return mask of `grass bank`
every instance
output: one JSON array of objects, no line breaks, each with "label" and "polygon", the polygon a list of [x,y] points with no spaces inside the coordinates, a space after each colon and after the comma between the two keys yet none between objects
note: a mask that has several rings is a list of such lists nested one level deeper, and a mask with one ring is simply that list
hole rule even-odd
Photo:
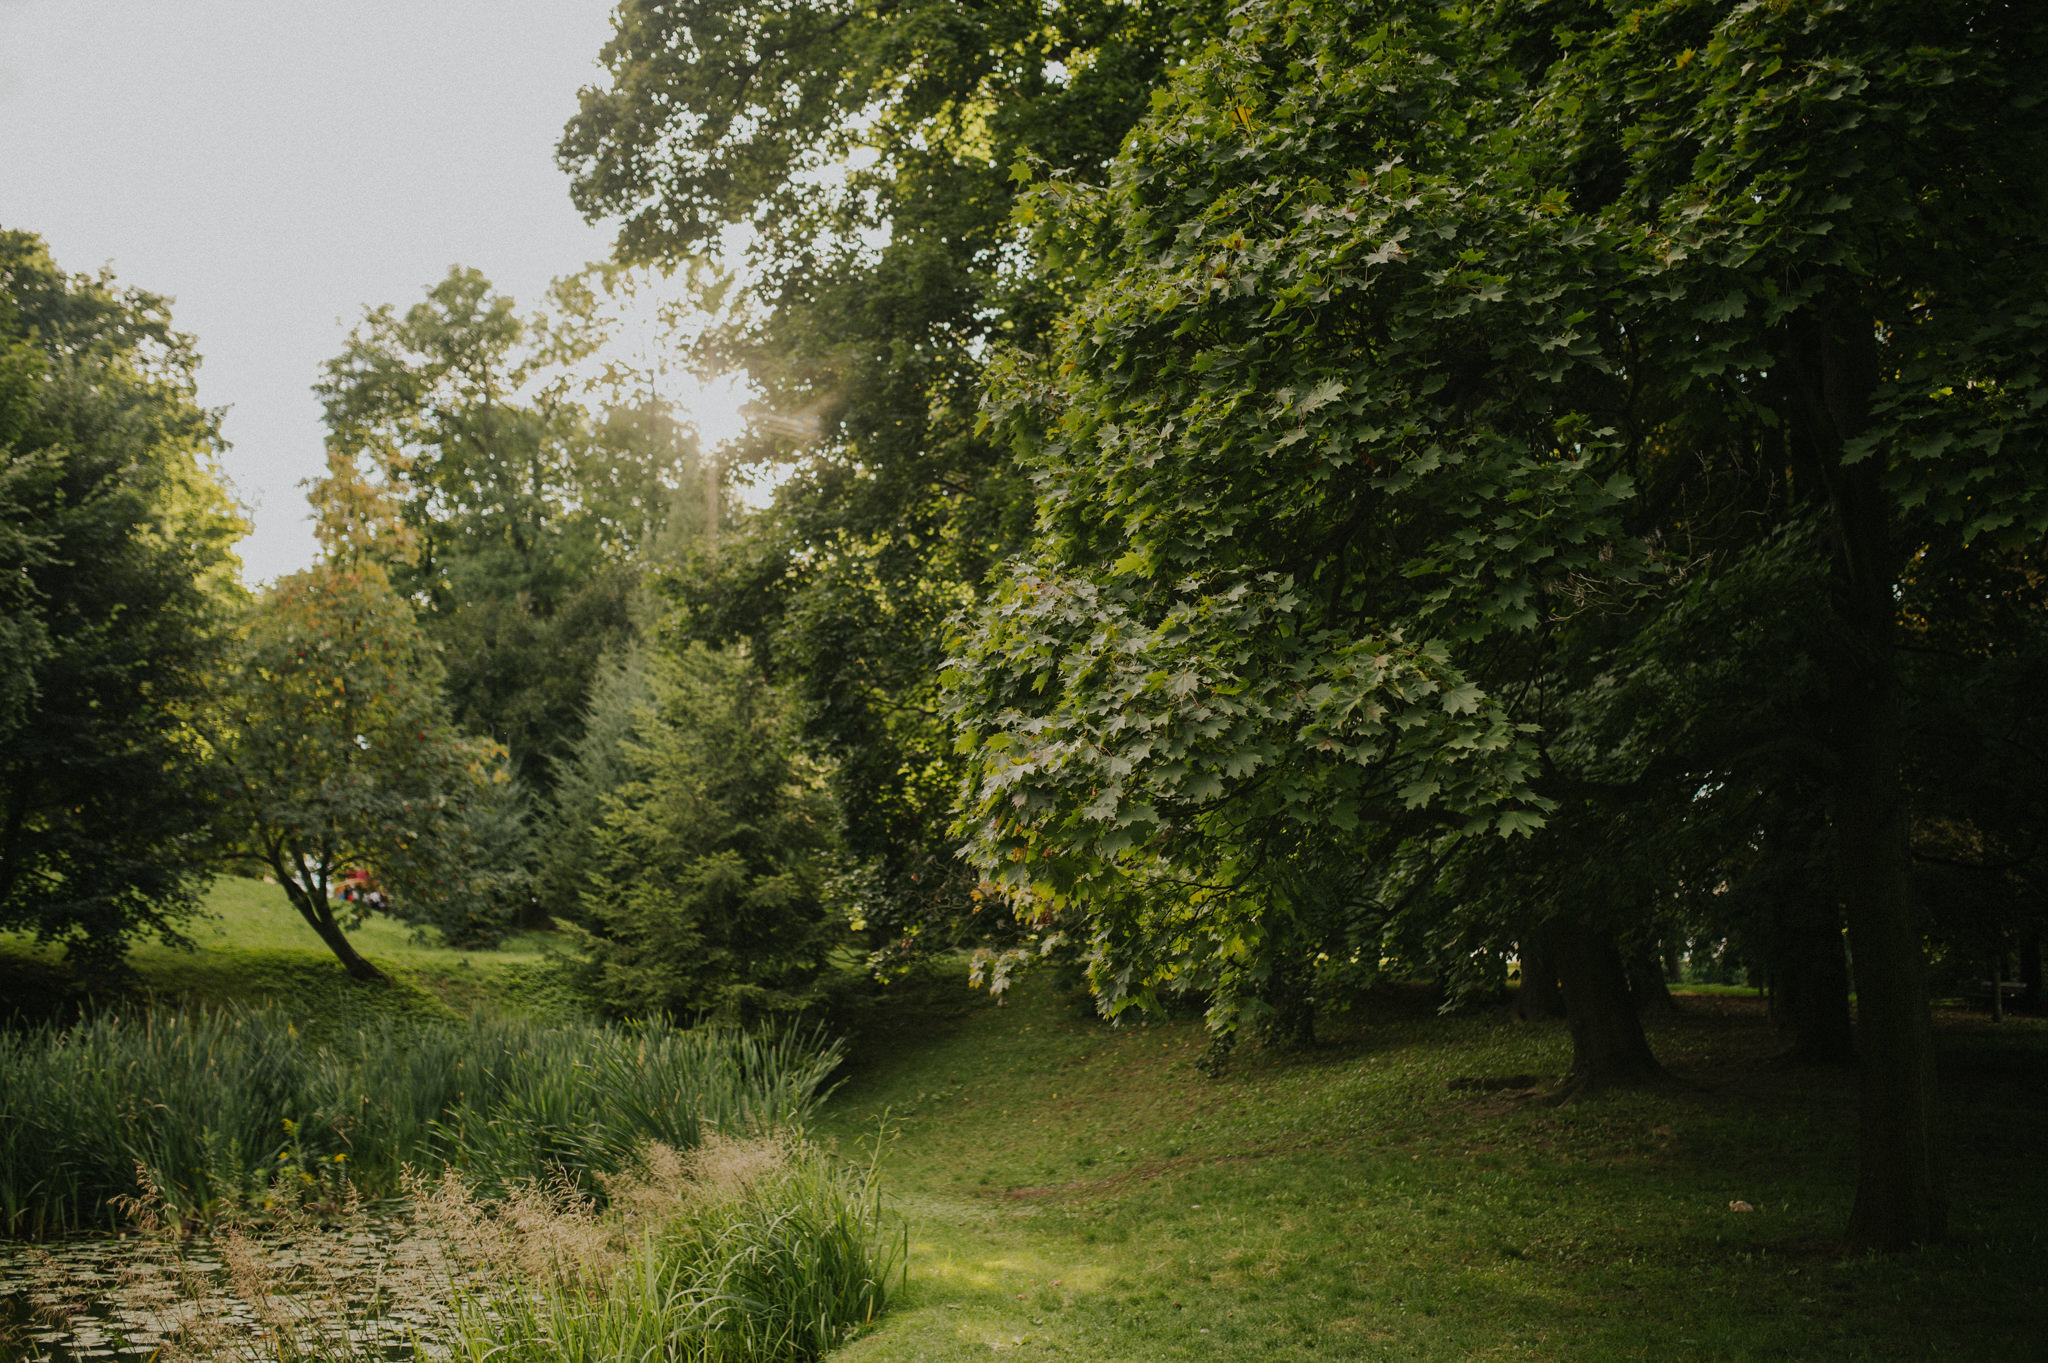
[{"label": "grass bank", "polygon": [[2048,1117],[2048,1030],[2036,1021],[1990,1027],[1952,1018],[1943,1029],[1946,1146],[1952,1159],[1955,1240],[1947,1246],[1895,1259],[1844,1258],[1836,1248],[1854,1177],[1854,1075],[1779,1068],[1780,1042],[1750,1000],[1697,998],[1652,1030],[1660,1056],[1694,1087],[1548,1108],[1517,1089],[1452,1086],[1450,1081],[1560,1072],[1570,1056],[1563,1029],[1431,1017],[1390,1007],[1305,1057],[1247,1053],[1216,1082],[1194,1071],[1203,1038],[1194,1023],[1107,1027],[1075,1016],[1035,980],[1006,1007],[907,1025],[873,1041],[865,1064],[828,1105],[818,1130],[848,1154],[886,1131],[885,1185],[911,1223],[911,1287],[881,1328],[836,1356],[850,1363],[937,1363],[1003,1354],[1092,1360],[1249,1359],[1863,1360],[2034,1357],[2048,1331],[2047,1170],[2037,1156]]}]

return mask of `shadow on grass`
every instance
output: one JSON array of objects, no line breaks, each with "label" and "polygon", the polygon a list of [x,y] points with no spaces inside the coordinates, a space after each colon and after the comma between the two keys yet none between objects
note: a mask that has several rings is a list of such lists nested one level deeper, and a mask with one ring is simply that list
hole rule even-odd
[{"label": "shadow on grass", "polygon": [[1221,1080],[1197,1072],[1205,1034],[1188,1019],[1108,1027],[1076,1016],[1035,979],[1011,994],[1010,1006],[919,1016],[875,1046],[828,1107],[820,1131],[849,1149],[887,1131],[886,1181],[913,1225],[912,1290],[901,1312],[845,1358],[959,1360],[1013,1349],[1095,1360],[1210,1358],[1853,1360],[2035,1357],[2048,1326],[2048,1250],[2041,1227],[2048,1189],[2037,1136],[2048,1124],[2033,1032],[1943,1027],[1944,1085],[1957,1234],[1948,1245],[1892,1259],[1848,1258],[1838,1249],[1855,1175],[1855,1074],[1776,1065],[1785,1043],[1749,999],[1694,1000],[1650,1024],[1653,1046],[1686,1088],[1609,1094],[1557,1109],[1514,1090],[1451,1086],[1460,1076],[1557,1076],[1570,1064],[1564,1027],[1434,1016],[1400,996],[1330,1028],[1325,1044],[1302,1053],[1239,1052]]}]

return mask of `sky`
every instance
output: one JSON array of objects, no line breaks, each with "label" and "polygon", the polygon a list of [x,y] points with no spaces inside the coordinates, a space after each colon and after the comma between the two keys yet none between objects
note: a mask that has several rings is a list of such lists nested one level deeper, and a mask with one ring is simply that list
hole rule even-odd
[{"label": "sky", "polygon": [[[322,468],[322,425],[311,385],[367,305],[411,305],[455,263],[478,268],[527,308],[539,303],[548,281],[608,255],[611,235],[577,216],[552,150],[581,87],[598,80],[597,54],[609,33],[610,0],[328,0],[316,5],[257,0],[0,0],[0,227],[40,233],[60,266],[78,273],[110,264],[121,281],[175,298],[174,321],[199,340],[201,402],[226,409],[224,470],[256,527],[239,548],[251,584],[306,566],[316,553],[301,484]],[[728,395],[724,411],[703,411],[706,437],[716,439],[734,420]]]}]

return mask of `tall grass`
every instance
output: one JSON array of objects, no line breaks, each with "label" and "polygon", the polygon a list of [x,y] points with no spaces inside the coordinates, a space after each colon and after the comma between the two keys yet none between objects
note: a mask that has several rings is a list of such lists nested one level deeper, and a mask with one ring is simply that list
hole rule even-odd
[{"label": "tall grass", "polygon": [[[602,1221],[581,1215],[571,1195],[538,1215],[531,1201],[497,1213],[497,1253],[483,1253],[527,1289],[492,1302],[464,1302],[456,1355],[470,1363],[780,1363],[818,1358],[879,1317],[906,1270],[907,1238],[886,1219],[874,1170],[838,1167],[812,1147],[789,1140],[714,1141],[675,1170],[635,1173]],[[477,1224],[458,1192],[437,1202],[443,1222]],[[609,1229],[615,1253],[592,1252],[592,1230]],[[433,1216],[436,1199],[420,1199]]]},{"label": "tall grass", "polygon": [[811,1039],[645,1024],[620,1029],[587,1023],[552,1027],[499,1017],[461,1024],[381,1024],[317,1045],[276,1010],[227,1009],[216,1012],[149,1012],[0,1035],[0,1232],[29,1236],[110,1223],[143,1174],[175,1218],[205,1220],[281,1201],[395,1194],[404,1168],[454,1168],[484,1191],[557,1178],[593,1191],[646,1140],[689,1150],[707,1128],[756,1132],[804,1123],[839,1055]]},{"label": "tall grass", "polygon": [[[876,1322],[905,1276],[907,1240],[903,1226],[884,1212],[874,1168],[841,1166],[791,1130],[735,1138],[712,1131],[690,1152],[651,1141],[637,1148],[623,1172],[598,1177],[602,1200],[558,1175],[486,1193],[455,1168],[403,1177],[404,1200],[387,1214],[323,1227],[294,1214],[260,1229],[228,1224],[190,1257],[155,1189],[143,1189],[133,1201],[142,1236],[126,1242],[114,1275],[95,1269],[83,1283],[46,1272],[38,1315],[68,1356],[150,1350],[161,1363],[371,1363],[398,1355],[479,1363],[807,1363]],[[120,1310],[95,1309],[108,1282],[117,1280]]]}]

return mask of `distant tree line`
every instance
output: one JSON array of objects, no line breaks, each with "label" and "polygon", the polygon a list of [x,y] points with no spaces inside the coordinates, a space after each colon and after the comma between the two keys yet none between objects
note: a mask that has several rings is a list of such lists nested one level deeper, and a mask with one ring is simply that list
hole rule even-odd
[{"label": "distant tree line", "polygon": [[244,530],[218,477],[218,426],[193,396],[193,342],[172,330],[164,300],[58,269],[34,236],[5,236],[4,530],[11,598],[4,633],[7,816],[0,923],[63,946],[88,975],[112,976],[138,934],[178,942],[209,878],[231,868],[266,874],[353,976],[383,979],[346,933],[367,912],[385,912],[457,946],[490,946],[512,929],[557,921],[577,933],[592,1003],[611,1012],[754,1018],[808,1009],[830,964],[857,969],[851,934],[825,908],[839,825],[817,763],[798,752],[779,696],[743,653],[664,637],[674,615],[663,585],[700,559],[729,494],[684,425],[645,391],[591,405],[570,371],[595,345],[589,287],[565,283],[551,312],[525,319],[475,271],[457,269],[409,310],[371,309],[318,384],[329,424],[328,471],[311,489],[322,559],[253,592],[238,582],[231,544]]}]

